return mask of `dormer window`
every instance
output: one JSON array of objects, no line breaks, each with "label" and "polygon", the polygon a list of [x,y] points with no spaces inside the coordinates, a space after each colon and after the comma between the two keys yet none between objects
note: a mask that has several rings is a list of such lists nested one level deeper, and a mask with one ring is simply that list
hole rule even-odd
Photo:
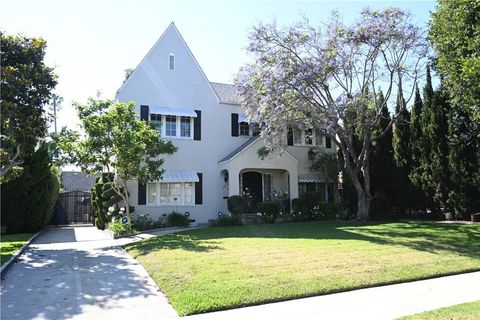
[{"label": "dormer window", "polygon": [[175,70],[175,58],[174,54],[171,53],[169,56],[169,70]]}]

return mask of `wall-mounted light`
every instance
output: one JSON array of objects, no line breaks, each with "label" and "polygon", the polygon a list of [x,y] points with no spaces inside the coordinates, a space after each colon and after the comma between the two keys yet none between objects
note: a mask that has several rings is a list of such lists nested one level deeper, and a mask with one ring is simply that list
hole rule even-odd
[{"label": "wall-mounted light", "polygon": [[221,211],[220,211],[217,213],[218,217],[222,217],[223,216],[223,212]]},{"label": "wall-mounted light", "polygon": [[190,215],[190,213],[188,211],[183,214],[187,217],[191,216]]}]

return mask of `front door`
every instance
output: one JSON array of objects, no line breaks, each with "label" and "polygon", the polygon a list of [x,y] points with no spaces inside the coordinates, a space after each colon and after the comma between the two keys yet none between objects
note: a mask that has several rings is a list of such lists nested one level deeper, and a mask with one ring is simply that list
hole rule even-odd
[{"label": "front door", "polygon": [[257,203],[263,201],[262,175],[263,174],[256,172],[246,172],[242,174],[242,190],[245,195],[247,195],[247,213],[252,213],[256,212],[257,207]]}]

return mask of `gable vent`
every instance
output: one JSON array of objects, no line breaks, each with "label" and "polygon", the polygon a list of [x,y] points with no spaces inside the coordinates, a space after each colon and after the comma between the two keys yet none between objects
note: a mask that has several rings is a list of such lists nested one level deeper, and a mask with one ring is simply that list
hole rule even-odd
[{"label": "gable vent", "polygon": [[169,56],[169,70],[175,70],[175,55],[171,53]]}]

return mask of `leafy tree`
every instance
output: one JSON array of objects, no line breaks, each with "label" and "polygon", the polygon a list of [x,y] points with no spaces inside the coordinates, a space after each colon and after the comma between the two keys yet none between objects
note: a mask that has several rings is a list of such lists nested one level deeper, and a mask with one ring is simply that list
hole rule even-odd
[{"label": "leafy tree", "polygon": [[114,182],[111,186],[116,193],[120,196],[125,204],[126,215],[131,226],[131,211],[129,203],[129,194],[126,181],[136,179],[140,183],[145,183],[149,181],[160,179],[164,171],[161,167],[164,161],[160,156],[164,154],[173,154],[177,148],[170,142],[163,141],[155,127],[139,119],[135,111],[135,103],[129,103],[115,102],[111,100],[97,100],[90,98],[85,105],[75,104],[85,133],[85,138],[72,140],[66,139],[62,145],[62,149],[70,153],[70,160],[81,168],[87,174],[109,172],[114,173]]},{"label": "leafy tree", "polygon": [[[373,137],[372,132],[382,119],[382,106],[378,105],[376,88],[384,84],[384,104],[388,104],[395,83],[400,78],[406,82],[414,80],[428,49],[422,31],[412,23],[409,14],[393,7],[380,11],[363,10],[359,20],[349,26],[344,24],[334,15],[332,21],[322,30],[310,26],[307,20],[286,28],[279,28],[276,23],[256,26],[251,33],[248,51],[255,57],[255,62],[242,67],[236,81],[243,105],[247,108],[249,117],[262,125],[262,135],[271,150],[285,146],[288,127],[315,128],[321,131],[333,141],[341,151],[346,172],[351,179],[357,194],[357,219],[368,219],[372,196],[369,163],[372,142],[380,136]],[[352,127],[359,132],[360,149],[354,148]],[[349,113],[355,113],[355,125],[347,126]]]},{"label": "leafy tree", "polygon": [[0,175],[0,182],[5,181],[19,173],[23,161],[33,154],[39,140],[45,137],[47,133],[47,119],[43,107],[51,99],[51,92],[57,84],[56,76],[52,68],[45,65],[44,61],[46,42],[41,38],[28,38],[22,35],[14,36],[0,32],[1,86],[1,116],[0,157],[1,168]]},{"label": "leafy tree", "polygon": [[50,221],[53,211],[54,206],[57,200],[60,188],[60,170],[52,164],[46,143],[41,143],[38,149],[30,156],[24,159],[24,169],[20,175],[2,184],[1,201],[1,224],[8,227],[8,233],[29,232],[35,232],[40,230]]},{"label": "leafy tree", "polygon": [[478,54],[480,51],[480,1],[462,0],[453,1],[447,0],[439,0],[439,5],[436,12],[432,14],[432,21],[430,25],[430,38],[436,57],[435,65],[442,77],[447,91],[453,104],[458,107],[462,107],[468,110],[472,109],[476,112],[476,117],[480,119],[480,55]]},{"label": "leafy tree", "polygon": [[457,216],[468,219],[468,214],[475,212],[480,209],[480,163],[478,154],[480,149],[480,122],[471,119],[470,114],[462,108],[453,108],[450,113],[449,118],[449,150],[448,163],[451,176],[452,184],[449,190],[448,199],[448,203],[453,209]]}]

